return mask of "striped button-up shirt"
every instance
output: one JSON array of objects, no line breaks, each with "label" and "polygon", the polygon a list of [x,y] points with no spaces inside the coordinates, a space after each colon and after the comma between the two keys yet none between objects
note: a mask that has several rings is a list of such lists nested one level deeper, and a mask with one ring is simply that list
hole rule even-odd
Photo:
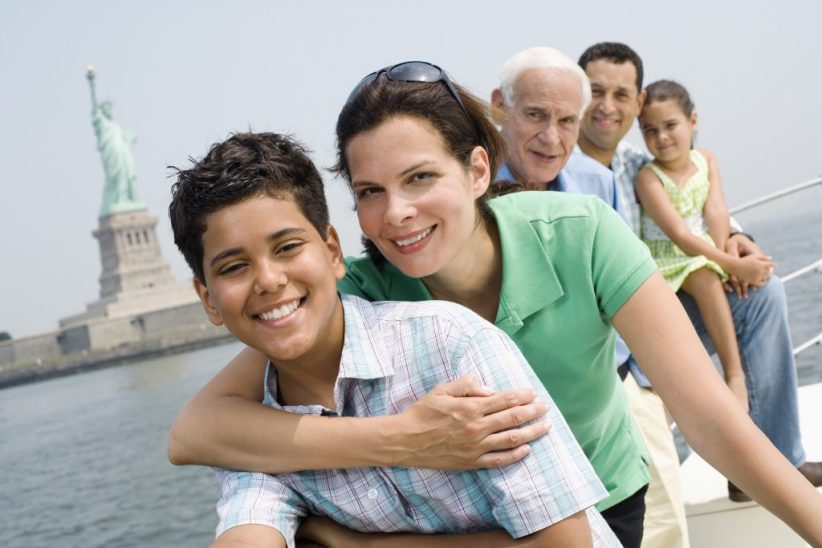
[{"label": "striped button-up shirt", "polygon": [[596,546],[619,546],[618,542],[593,506],[607,494],[553,402],[512,341],[500,330],[459,305],[442,301],[370,303],[356,297],[343,295],[345,338],[334,394],[337,409],[330,410],[319,406],[278,406],[276,370],[269,364],[265,381],[265,404],[292,412],[307,414],[333,413],[342,416],[377,416],[404,412],[437,384],[469,375],[496,391],[531,385],[551,407],[547,418],[553,426],[547,435],[531,443],[532,451],[523,461],[500,468],[466,471],[447,471],[417,468],[362,468],[298,472],[272,475],[221,470],[215,472],[222,494],[218,506],[218,535],[229,528],[246,524],[264,524],[278,529],[291,548],[300,519],[309,514],[325,515],[350,528],[365,532],[455,533],[504,528],[514,538],[530,534],[586,509]]},{"label": "striped button-up shirt", "polygon": [[635,190],[635,182],[638,171],[647,163],[653,159],[650,155],[628,142],[623,140],[618,144],[611,162],[611,168],[614,173],[617,187],[623,207],[623,215],[636,235],[640,236],[641,214],[641,208]]}]

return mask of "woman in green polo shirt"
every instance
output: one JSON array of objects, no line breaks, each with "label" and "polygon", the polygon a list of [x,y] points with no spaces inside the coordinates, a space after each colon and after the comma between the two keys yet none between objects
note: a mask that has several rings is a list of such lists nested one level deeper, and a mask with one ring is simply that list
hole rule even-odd
[{"label": "woman in green polo shirt", "polygon": [[[808,538],[822,543],[822,528],[812,516],[822,513],[822,498],[756,428],[719,377],[676,297],[658,274],[646,249],[613,211],[597,198],[561,193],[519,193],[486,201],[485,195],[504,153],[500,138],[485,114],[485,105],[451,83],[441,69],[425,63],[403,63],[369,75],[354,89],[337,122],[338,170],[351,184],[369,253],[365,258],[348,260],[349,271],[339,290],[376,300],[450,300],[467,306],[510,334],[556,402],[610,494],[598,507],[621,538],[641,537],[644,486],[648,483],[644,449],[631,419],[615,369],[613,325],[624,338],[694,448],[726,476]],[[245,350],[186,406],[173,429],[168,448],[172,461],[271,472],[358,466],[417,466],[458,468],[464,465],[441,456],[448,452],[450,423],[437,431],[451,413],[457,415],[477,404],[460,407],[446,396],[437,393],[401,419],[314,419],[291,416],[260,405],[264,359]],[[523,448],[503,454],[507,459],[521,457]],[[502,416],[511,421],[519,413],[508,410]],[[507,434],[490,436],[498,444]],[[487,455],[481,464],[494,463]]]}]

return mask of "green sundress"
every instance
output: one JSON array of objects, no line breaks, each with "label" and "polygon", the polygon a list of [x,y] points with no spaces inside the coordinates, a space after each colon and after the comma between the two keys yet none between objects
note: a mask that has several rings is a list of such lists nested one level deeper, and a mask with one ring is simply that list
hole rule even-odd
[{"label": "green sundress", "polygon": [[[710,184],[708,176],[708,166],[706,158],[696,150],[691,150],[690,157],[698,171],[680,187],[653,162],[646,165],[660,180],[666,193],[674,206],[692,233],[715,245],[709,234],[703,216],[703,209],[708,195]],[[701,268],[706,267],[716,272],[724,282],[729,277],[718,264],[701,255],[691,256],[684,253],[659,227],[646,213],[644,208],[641,213],[641,237],[648,247],[663,277],[674,291],[678,291],[689,274]]]}]

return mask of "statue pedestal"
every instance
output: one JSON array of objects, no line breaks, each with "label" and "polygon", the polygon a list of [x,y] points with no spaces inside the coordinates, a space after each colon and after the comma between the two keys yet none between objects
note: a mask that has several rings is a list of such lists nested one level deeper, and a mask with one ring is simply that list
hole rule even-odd
[{"label": "statue pedestal", "polygon": [[144,209],[112,214],[102,218],[98,228],[92,233],[99,242],[102,267],[100,279],[100,295],[101,299],[122,293],[174,284],[175,282],[170,267],[163,257],[156,235],[157,218],[151,215]]},{"label": "statue pedestal", "polygon": [[59,325],[64,332],[90,329],[92,325],[101,335],[87,342],[89,349],[114,347],[124,343],[133,343],[145,336],[145,316],[160,312],[172,314],[174,310],[189,310],[179,316],[180,325],[175,325],[173,318],[164,324],[167,330],[184,329],[189,322],[198,330],[209,323],[191,283],[181,283],[174,279],[170,266],[164,259],[156,235],[157,218],[151,215],[144,209],[115,213],[102,218],[93,234],[99,243],[102,268],[100,279],[100,298],[88,304],[86,311],[60,320]]}]

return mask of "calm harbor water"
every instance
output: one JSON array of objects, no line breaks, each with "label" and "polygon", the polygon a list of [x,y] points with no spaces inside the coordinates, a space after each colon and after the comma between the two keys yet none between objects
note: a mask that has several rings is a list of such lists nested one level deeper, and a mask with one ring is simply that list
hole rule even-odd
[{"label": "calm harbor water", "polygon": [[[9,548],[66,547],[200,547],[209,544],[216,521],[216,493],[209,470],[198,467],[172,467],[165,458],[165,441],[171,422],[186,400],[238,351],[239,345],[233,344],[7,389],[0,392],[0,546]],[[782,223],[752,223],[747,227],[780,264],[779,272],[784,274],[822,256],[822,216],[817,214],[797,219],[792,228],[784,228]],[[803,341],[822,330],[822,279],[817,275],[787,285],[795,344]],[[822,348],[814,347],[801,356],[799,362],[801,383],[822,382]]]}]

